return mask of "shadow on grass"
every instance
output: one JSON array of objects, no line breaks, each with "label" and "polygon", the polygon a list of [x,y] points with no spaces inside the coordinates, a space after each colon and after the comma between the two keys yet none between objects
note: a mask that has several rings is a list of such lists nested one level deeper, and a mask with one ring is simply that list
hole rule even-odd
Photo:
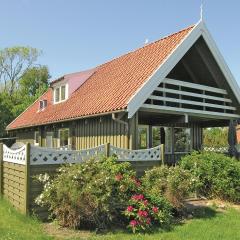
[{"label": "shadow on grass", "polygon": [[215,209],[208,207],[197,207],[199,208],[195,208],[192,212],[193,216],[193,219],[208,219],[213,218],[217,215],[215,214],[219,214],[220,213],[215,210]]},{"label": "shadow on grass", "polygon": [[[178,215],[178,217],[175,217],[174,220],[171,225],[158,227],[154,227],[152,231],[147,234],[153,234],[160,233],[169,232],[173,231],[175,227],[180,226],[182,226],[187,223],[188,220],[201,219],[210,219],[216,217],[217,214],[222,214],[218,212],[213,208],[212,207],[200,206],[193,206],[195,205],[188,207],[186,212],[186,208],[185,210],[184,215]],[[123,234],[132,235],[131,231],[123,227],[114,227],[110,230],[106,230],[102,232],[101,231],[96,234],[104,236],[106,234],[119,234],[119,233]]]}]

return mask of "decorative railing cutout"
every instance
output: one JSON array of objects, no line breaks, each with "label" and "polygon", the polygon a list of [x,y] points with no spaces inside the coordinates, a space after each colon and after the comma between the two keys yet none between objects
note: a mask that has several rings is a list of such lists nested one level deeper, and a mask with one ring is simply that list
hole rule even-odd
[{"label": "decorative railing cutout", "polygon": [[13,150],[9,148],[5,145],[3,145],[3,161],[5,162],[9,162],[24,165],[26,164],[26,145],[18,149],[14,150]]},{"label": "decorative railing cutout", "polygon": [[99,146],[94,148],[83,150],[78,150],[80,151],[74,150],[60,150],[49,148],[45,148],[33,146],[31,146],[30,157],[30,164],[32,165],[53,164],[76,163],[80,163],[92,157],[106,153],[105,152],[105,145],[101,145]]},{"label": "decorative railing cutout", "polygon": [[119,148],[111,145],[110,148],[110,155],[116,155],[119,161],[158,161],[162,160],[161,157],[161,147],[159,146],[152,148],[148,149],[136,150],[131,150]]}]

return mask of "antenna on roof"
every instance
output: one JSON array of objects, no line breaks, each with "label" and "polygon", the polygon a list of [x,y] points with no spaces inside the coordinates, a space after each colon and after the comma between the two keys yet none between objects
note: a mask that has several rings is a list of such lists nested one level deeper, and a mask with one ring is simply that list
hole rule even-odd
[{"label": "antenna on roof", "polygon": [[145,45],[148,44],[149,40],[149,39],[146,38],[144,43]]},{"label": "antenna on roof", "polygon": [[203,21],[203,8],[204,2],[205,1],[201,0],[200,13],[200,21]]}]

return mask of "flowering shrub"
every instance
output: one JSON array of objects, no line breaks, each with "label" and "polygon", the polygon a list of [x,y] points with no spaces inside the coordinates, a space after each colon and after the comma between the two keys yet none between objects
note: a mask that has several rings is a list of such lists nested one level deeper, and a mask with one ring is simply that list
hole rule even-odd
[{"label": "flowering shrub", "polygon": [[198,184],[196,185],[196,189],[199,194],[209,198],[218,198],[238,203],[240,202],[240,162],[233,158],[228,157],[222,154],[210,152],[203,152],[201,153],[197,152],[193,152],[193,153],[182,158],[179,165],[183,169],[190,171],[195,178],[198,179]]},{"label": "flowering shrub", "polygon": [[146,171],[144,176],[142,178],[143,192],[148,196],[164,196],[171,204],[174,208],[178,209],[182,207],[184,199],[189,196],[189,195],[195,188],[196,180],[189,171],[181,168],[177,166],[173,167],[159,166],[161,167],[154,167],[153,169]]},{"label": "flowering shrub", "polygon": [[171,217],[171,207],[169,203],[163,198],[162,197],[154,198],[147,198],[142,194],[134,194],[130,199],[128,202],[129,205],[127,207],[124,213],[126,217],[128,217],[129,221],[129,225],[128,226],[134,233],[137,232],[143,232],[150,231],[154,225],[159,225],[157,226],[165,225],[169,224]]},{"label": "flowering shrub", "polygon": [[[36,200],[37,203],[41,205],[47,205],[55,218],[59,221],[60,225],[73,228],[86,227],[104,228],[114,223],[120,223],[124,221],[122,213],[127,206],[127,202],[134,191],[138,183],[135,177],[135,172],[132,171],[129,163],[117,163],[115,158],[103,158],[101,159],[91,159],[81,164],[67,165],[60,168],[57,176],[51,180],[44,181],[44,191]],[[45,179],[42,175],[39,179]]]}]

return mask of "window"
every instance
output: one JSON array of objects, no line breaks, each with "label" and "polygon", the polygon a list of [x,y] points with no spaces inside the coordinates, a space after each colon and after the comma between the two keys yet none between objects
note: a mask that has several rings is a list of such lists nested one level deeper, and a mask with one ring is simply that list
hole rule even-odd
[{"label": "window", "polygon": [[138,144],[140,149],[145,149],[149,147],[149,129],[147,125],[139,125],[138,130]]},{"label": "window", "polygon": [[61,86],[61,101],[64,101],[66,96],[66,86],[64,85],[65,86]]},{"label": "window", "polygon": [[53,147],[53,132],[47,132],[46,135],[46,147],[51,148]]},{"label": "window", "polygon": [[54,88],[54,103],[58,103],[63,101],[67,99],[67,84]]},{"label": "window", "polygon": [[191,149],[191,141],[190,128],[174,128],[174,152],[189,152]]},{"label": "window", "polygon": [[59,132],[59,147],[61,147],[68,146],[69,144],[69,129],[60,129]]},{"label": "window", "polygon": [[160,127],[152,127],[152,147],[155,147],[161,144],[160,133]]},{"label": "window", "polygon": [[55,90],[55,101],[56,103],[59,102],[60,98],[60,90],[61,89],[57,88]]},{"label": "window", "polygon": [[45,98],[44,100],[40,100],[39,105],[39,111],[40,111],[46,108],[47,106],[47,101]]},{"label": "window", "polygon": [[34,136],[34,144],[35,146],[39,146],[39,132],[37,131],[35,131]]},{"label": "window", "polygon": [[170,153],[172,150],[172,129],[169,127],[156,126],[152,127],[152,146],[155,147],[161,144],[164,144],[165,146],[165,152]]}]

